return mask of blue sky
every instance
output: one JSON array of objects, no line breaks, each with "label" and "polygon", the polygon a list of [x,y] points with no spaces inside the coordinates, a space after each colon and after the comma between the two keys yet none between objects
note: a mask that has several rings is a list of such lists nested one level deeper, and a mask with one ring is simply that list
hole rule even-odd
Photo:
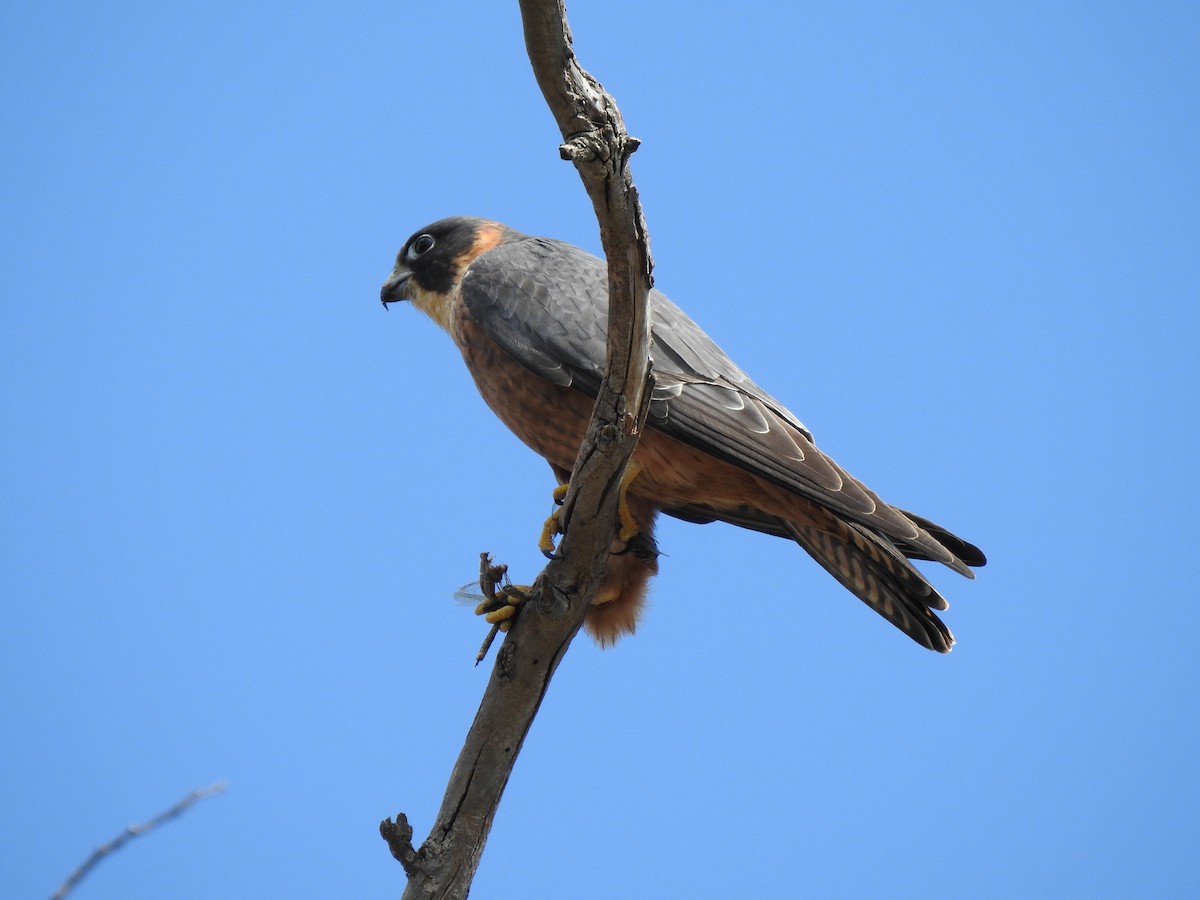
[{"label": "blue sky", "polygon": [[[662,566],[640,634],[605,653],[581,638],[564,661],[508,787],[472,896],[533,898],[1191,896],[1200,891],[1196,634],[1197,309],[1200,287],[1200,7],[1190,3],[722,5],[574,3],[569,10],[581,59],[613,93],[642,148],[632,161],[652,237],[658,285],[812,428],[824,450],[891,501],[942,522],[985,548],[992,562],[974,583],[935,571],[959,645],[948,658],[922,651],[857,602],[791,544],[724,526],[661,525]],[[404,878],[375,832],[379,819],[404,809],[424,837],[488,675],[471,664],[483,629],[452,597],[487,549],[527,579],[542,565],[533,541],[549,506],[550,473],[482,406],[451,344],[412,308],[380,309],[377,291],[401,242],[429,220],[468,212],[598,250],[594,216],[527,66],[515,3],[349,4],[9,4],[0,45],[3,266],[0,351],[0,676],[3,723],[0,881],[12,896],[46,896],[94,846],[218,778],[230,789],[102,864],[77,897],[397,896]]]}]

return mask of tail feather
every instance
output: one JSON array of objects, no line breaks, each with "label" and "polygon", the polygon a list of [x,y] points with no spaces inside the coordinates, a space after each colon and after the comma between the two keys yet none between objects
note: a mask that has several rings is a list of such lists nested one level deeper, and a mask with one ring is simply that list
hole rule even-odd
[{"label": "tail feather", "polygon": [[[934,538],[962,562],[971,567],[980,567],[985,565],[987,561],[985,555],[979,548],[926,518],[902,509],[901,512]],[[929,559],[933,557],[917,552],[912,552],[917,548],[905,548],[910,558]],[[973,577],[973,573],[965,572],[968,577]]]},{"label": "tail feather", "polygon": [[904,553],[884,538],[864,527],[827,513],[820,528],[808,523],[780,521],[781,528],[799,544],[839,582],[877,612],[919,644],[939,652],[948,652],[955,641],[948,627],[931,611],[948,609],[948,603],[905,558]]},{"label": "tail feather", "polygon": [[[980,567],[986,564],[986,557],[979,548],[925,517],[897,508],[902,514],[913,522],[922,532],[916,540],[901,542],[898,548],[907,558],[941,562],[968,578],[975,578],[969,567]],[[795,539],[787,521],[750,507],[723,509],[695,504],[687,506],[667,507],[663,512],[681,520],[697,524],[704,524],[721,521],[762,533]]]}]

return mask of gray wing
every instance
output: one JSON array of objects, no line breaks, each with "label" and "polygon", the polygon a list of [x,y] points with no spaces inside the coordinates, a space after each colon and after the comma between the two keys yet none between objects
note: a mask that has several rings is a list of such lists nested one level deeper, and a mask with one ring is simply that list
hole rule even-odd
[{"label": "gray wing", "polygon": [[[907,554],[934,559],[970,576],[966,566],[910,518],[884,502],[815,447],[811,433],[784,406],[756,385],[688,316],[657,290],[650,292],[654,386],[647,424],[682,442],[727,461],[898,540]],[[596,395],[603,374],[608,306],[606,263],[573,246],[544,238],[522,238],[484,253],[470,265],[461,283],[462,298],[473,318],[490,337],[527,368],[550,381]],[[692,521],[724,520],[773,534],[783,534],[776,520],[747,509],[736,514],[698,506],[665,511]]]}]

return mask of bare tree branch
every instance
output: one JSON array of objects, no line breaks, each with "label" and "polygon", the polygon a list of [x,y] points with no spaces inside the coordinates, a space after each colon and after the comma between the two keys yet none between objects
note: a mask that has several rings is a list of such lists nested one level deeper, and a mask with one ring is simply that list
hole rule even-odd
[{"label": "bare tree branch", "polygon": [[499,650],[485,694],[451,776],[437,820],[419,851],[411,845],[412,830],[403,814],[380,823],[381,834],[410,877],[403,897],[465,899],[512,767],[560,660],[579,628],[602,579],[616,526],[619,485],[645,420],[649,395],[649,326],[647,303],[652,267],[645,224],[627,164],[639,142],[627,134],[616,103],[576,60],[562,0],[520,0],[527,51],[540,87],[563,135],[560,154],[574,163],[593,202],[608,263],[610,303],[606,368],[590,424],[576,461],[567,497],[560,514],[565,532],[557,555],[537,578],[529,600]]},{"label": "bare tree branch", "polygon": [[118,850],[126,843],[136,837],[142,836],[184,813],[193,805],[201,800],[224,792],[228,786],[223,782],[218,782],[210,786],[193,791],[173,806],[144,823],[129,826],[114,839],[95,849],[89,857],[78,867],[74,870],[52,896],[50,900],[62,900],[102,860]]}]

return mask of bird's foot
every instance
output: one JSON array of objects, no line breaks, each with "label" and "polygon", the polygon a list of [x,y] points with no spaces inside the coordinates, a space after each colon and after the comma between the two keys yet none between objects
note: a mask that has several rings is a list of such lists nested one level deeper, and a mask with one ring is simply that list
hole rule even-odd
[{"label": "bird's foot", "polygon": [[479,586],[484,599],[475,607],[474,614],[482,616],[492,627],[485,639],[476,658],[476,665],[484,659],[497,634],[508,631],[519,610],[519,605],[528,598],[531,587],[511,584],[507,575],[507,564],[492,565],[490,554],[481,553]]},{"label": "bird's foot", "polygon": [[[640,466],[631,463],[627,469],[620,488],[618,507],[618,525],[617,540],[628,546],[633,545],[641,536],[641,527],[629,508],[626,496],[627,490],[640,471]],[[555,547],[555,538],[563,532],[560,511],[557,507],[544,522],[538,541],[538,547],[547,558],[553,558]],[[558,485],[554,490],[552,495],[555,505],[561,508],[569,490],[569,482]],[[657,557],[657,552],[653,545],[653,539],[649,539],[652,555]]]},{"label": "bird's foot", "polygon": [[563,504],[569,489],[569,483],[557,485],[552,494],[552,499],[557,506],[544,523],[537,544],[540,551],[548,558],[553,558],[555,550],[555,538],[562,533],[559,507]]}]

